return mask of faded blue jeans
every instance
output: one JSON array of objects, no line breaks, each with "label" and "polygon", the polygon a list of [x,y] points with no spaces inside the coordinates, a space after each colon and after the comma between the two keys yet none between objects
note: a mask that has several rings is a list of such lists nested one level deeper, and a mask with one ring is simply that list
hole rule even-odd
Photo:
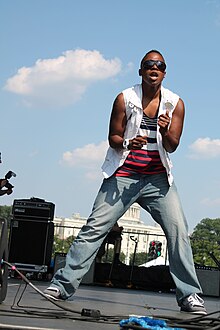
[{"label": "faded blue jeans", "polygon": [[153,175],[139,175],[127,178],[113,176],[107,179],[104,179],[93,206],[92,212],[87,221],[80,231],[77,237],[70,248],[66,258],[66,264],[64,268],[57,271],[52,280],[52,286],[59,288],[62,297],[65,299],[71,296],[77,289],[83,276],[87,273],[103,241],[108,233],[116,222],[128,209],[135,201],[144,209],[149,212],[155,221],[160,224],[167,238],[170,272],[176,285],[176,295],[178,304],[185,297],[193,293],[201,293],[201,288],[196,275],[190,243],[188,235],[188,228],[175,185],[169,186],[166,173]]}]

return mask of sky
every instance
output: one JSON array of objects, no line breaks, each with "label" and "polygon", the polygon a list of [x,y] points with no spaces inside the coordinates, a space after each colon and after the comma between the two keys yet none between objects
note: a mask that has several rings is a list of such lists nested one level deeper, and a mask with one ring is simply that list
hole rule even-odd
[{"label": "sky", "polygon": [[[109,119],[114,99],[122,90],[140,82],[138,71],[140,61],[148,50],[157,49],[164,55],[167,65],[167,73],[162,85],[178,94],[184,100],[186,111],[184,129],[179,147],[171,156],[174,165],[173,172],[188,223],[191,232],[203,218],[220,218],[220,178],[219,171],[220,149],[220,86],[219,82],[220,72],[220,0],[126,0],[92,0],[0,0],[0,38],[1,42],[0,83],[0,149],[2,157],[0,172],[2,178],[10,169],[17,174],[9,180],[15,186],[13,194],[1,197],[0,205],[12,205],[15,199],[39,198],[55,203],[55,216],[60,217],[70,217],[77,212],[83,217],[89,216],[95,198],[102,181],[101,167],[106,151]],[[151,218],[144,210],[140,218],[147,224],[152,224]]]}]

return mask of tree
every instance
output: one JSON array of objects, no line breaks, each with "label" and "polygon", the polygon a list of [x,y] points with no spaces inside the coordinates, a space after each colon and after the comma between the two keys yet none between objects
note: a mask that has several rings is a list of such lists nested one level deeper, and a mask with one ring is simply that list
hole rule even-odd
[{"label": "tree", "polygon": [[0,217],[6,219],[8,223],[8,227],[10,226],[11,214],[12,210],[12,206],[3,205],[5,206],[0,206]]},{"label": "tree", "polygon": [[72,243],[75,238],[73,235],[66,238],[65,240],[61,239],[56,235],[54,237],[54,246],[53,244],[54,249],[52,250],[54,250],[53,254],[57,252],[58,253],[67,253]]},{"label": "tree", "polygon": [[[114,248],[109,248],[106,252],[102,259],[102,262],[105,263],[111,263],[113,262],[114,252]],[[122,252],[120,252],[120,260],[123,264],[125,260],[125,254]]]},{"label": "tree", "polygon": [[[134,265],[138,266],[145,263],[149,260],[149,257],[147,253],[145,252],[139,252],[141,253],[136,253],[134,263]],[[130,264],[132,264],[134,255],[134,253],[132,253],[130,257]]]},{"label": "tree", "polygon": [[220,218],[213,219],[205,218],[196,226],[190,238],[191,240],[192,249],[195,263],[200,265],[216,267],[216,263],[211,257],[210,253],[213,253],[217,260],[220,262]]}]

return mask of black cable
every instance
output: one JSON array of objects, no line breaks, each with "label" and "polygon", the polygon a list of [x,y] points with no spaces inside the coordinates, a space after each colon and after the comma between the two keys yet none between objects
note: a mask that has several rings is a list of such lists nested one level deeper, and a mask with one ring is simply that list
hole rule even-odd
[{"label": "black cable", "polygon": [[[27,283],[26,282],[23,290],[18,300],[16,305],[20,308],[13,307],[15,306],[16,297],[17,297],[21,287],[21,284],[20,284],[14,299],[13,302],[12,306],[10,307],[14,310],[20,310],[29,309],[30,307],[31,306],[20,305],[21,300],[24,294],[27,287]],[[30,308],[37,308],[38,310],[40,309],[45,310],[45,307],[33,306]],[[57,311],[57,309],[51,308],[47,308],[47,310],[56,311]]]},{"label": "black cable", "polygon": [[[57,307],[61,308],[62,310],[80,315],[79,319],[75,317],[74,319],[88,321],[114,324],[119,322],[122,318],[126,318],[129,316],[120,315],[116,316],[106,315],[101,315],[101,313],[100,312],[96,310],[84,309],[80,312],[80,311],[69,308],[66,306],[61,305],[60,301],[55,301],[51,298],[46,295],[28,280],[26,276],[19,271],[15,266],[4,260],[2,262],[9,266],[12,270],[16,271],[17,273],[25,283],[25,287],[22,292],[21,296],[18,300],[18,304],[20,302],[23,295],[28,285],[42,296],[53,304]],[[25,309],[20,307],[17,303],[18,309],[15,308],[15,302],[21,287],[21,285],[20,285],[15,296],[12,307],[13,310],[22,310],[26,313],[34,315],[41,315],[42,317],[42,313]],[[61,315],[55,314],[54,317],[58,318],[57,317],[63,318],[66,316],[59,314]],[[51,313],[50,316],[54,316]],[[72,318],[69,315],[68,318]]]},{"label": "black cable", "polygon": [[[30,315],[39,316],[43,315],[52,318],[66,318],[76,320],[91,322],[114,324],[119,323],[123,319],[129,319],[129,316],[119,315],[102,315],[98,310],[83,309],[81,312],[65,306],[49,297],[40,290],[34,285],[14,266],[8,262],[3,260],[2,262],[17,272],[17,273],[25,283],[25,286],[17,303],[18,309],[14,308],[16,299],[21,288],[21,284],[19,287],[16,294],[11,308],[16,311],[22,311]],[[81,315],[78,317],[60,313],[56,310],[52,309],[55,313],[42,312],[24,309],[24,308],[21,309],[19,304],[28,285],[38,293],[57,307],[67,312],[75,313]],[[220,311],[216,311],[211,313],[194,318],[185,320],[177,319],[172,317],[151,315],[153,317],[164,320],[170,324],[177,326],[185,327],[185,329],[201,329],[201,325],[203,326],[202,330],[210,329],[215,330],[220,329],[220,318],[210,318],[210,316],[220,312]],[[128,325],[132,329],[142,329],[134,325]],[[204,322],[210,321],[208,324],[204,324],[204,323]],[[203,324],[198,324],[203,321],[204,321]],[[211,322],[212,324],[214,327],[211,326]],[[40,307],[35,307],[38,309]],[[129,327],[125,328],[129,329]]]},{"label": "black cable", "polygon": [[[16,299],[21,288],[21,284],[20,284],[14,297],[11,308],[12,310],[15,305]],[[25,288],[24,288],[22,293],[21,296],[22,297],[25,290],[27,286],[27,284],[25,284]]]},{"label": "black cable", "polygon": [[29,281],[27,277],[20,272],[17,268],[8,262],[4,260],[3,259],[3,263],[4,263],[10,267],[11,269],[16,271],[17,273],[25,283],[32,287],[32,289],[33,289],[46,299],[58,307],[60,307],[60,308],[68,311],[73,312],[77,314],[81,314],[81,312],[79,311],[70,309],[65,306],[65,308],[64,308],[57,302],[51,298],[49,297],[45,294]]},{"label": "black cable", "polygon": [[[15,316],[15,312],[20,315],[16,315],[17,317],[24,314],[24,313],[36,316],[47,316],[47,318],[59,318],[63,317],[63,312],[59,311],[55,309],[49,309],[50,310],[55,311],[52,313],[48,313],[48,309],[47,308],[47,312],[32,311],[27,309],[30,306],[20,306],[23,308],[20,308],[19,301],[20,302],[27,287],[27,283],[25,283],[25,285],[19,298],[18,297],[18,301],[16,303],[16,298],[17,298],[22,286],[22,284],[20,284],[18,288],[12,303],[11,307],[13,315],[14,316]],[[6,313],[10,313],[10,311],[3,311]],[[35,308],[40,309],[42,309],[39,307],[38,306]],[[16,304],[19,307],[19,308],[16,308]],[[43,309],[45,310],[45,308],[41,308]],[[57,312],[59,314],[56,314]],[[26,309],[24,308],[26,307]],[[56,310],[56,313],[55,312]]]}]

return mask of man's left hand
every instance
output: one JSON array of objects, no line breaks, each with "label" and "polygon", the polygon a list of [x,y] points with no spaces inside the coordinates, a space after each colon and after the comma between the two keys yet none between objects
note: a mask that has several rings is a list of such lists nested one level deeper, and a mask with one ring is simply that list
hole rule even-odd
[{"label": "man's left hand", "polygon": [[167,110],[166,114],[163,114],[158,117],[158,124],[160,127],[160,132],[162,135],[166,133],[168,129],[170,122],[169,112]]}]

